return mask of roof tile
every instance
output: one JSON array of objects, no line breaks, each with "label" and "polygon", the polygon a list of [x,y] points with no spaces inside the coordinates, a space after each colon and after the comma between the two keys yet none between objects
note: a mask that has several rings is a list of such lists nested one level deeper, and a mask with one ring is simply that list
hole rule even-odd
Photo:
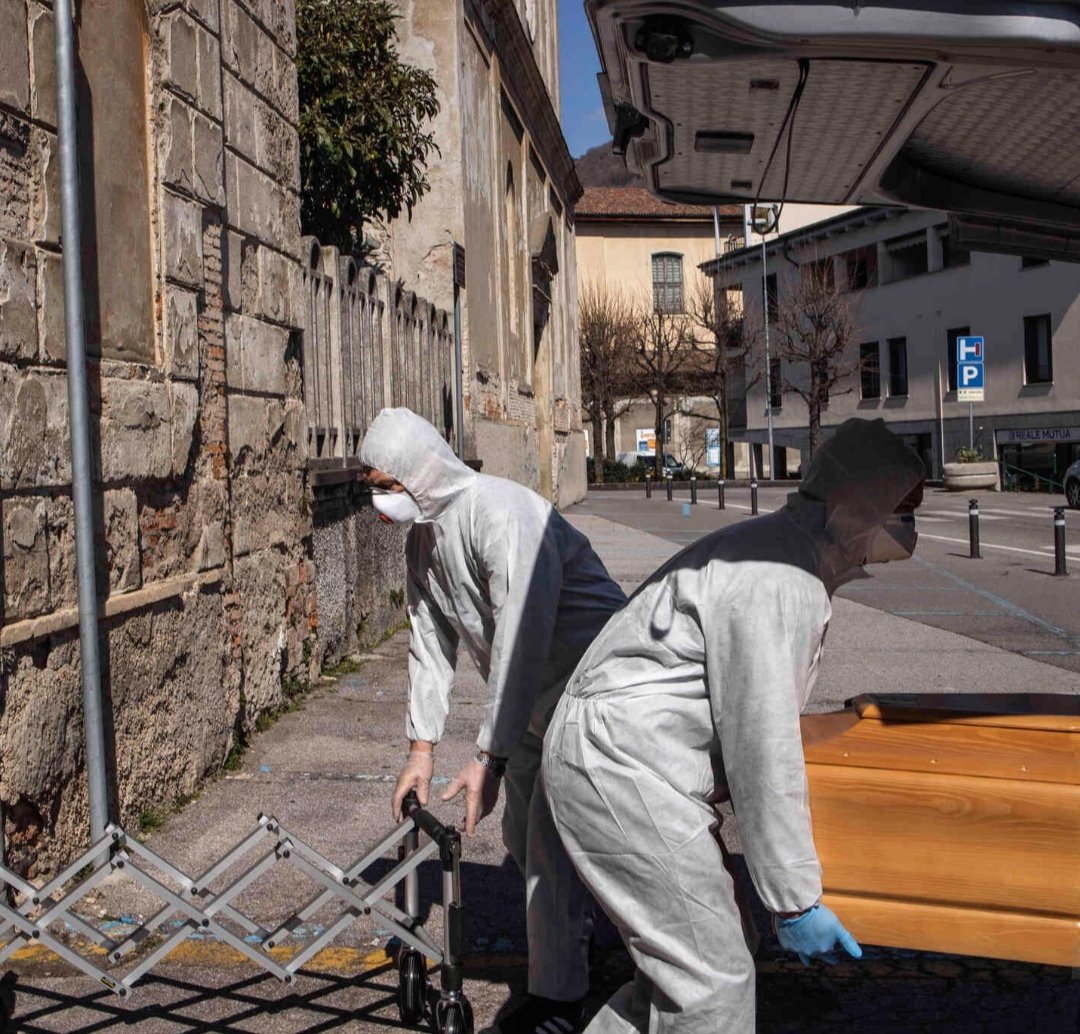
[{"label": "roof tile", "polygon": [[[661,219],[685,221],[712,221],[712,207],[668,202],[658,198],[643,187],[626,186],[622,187],[586,187],[582,196],[575,207],[576,218],[613,219]],[[741,218],[742,207],[721,205],[721,215]]]}]

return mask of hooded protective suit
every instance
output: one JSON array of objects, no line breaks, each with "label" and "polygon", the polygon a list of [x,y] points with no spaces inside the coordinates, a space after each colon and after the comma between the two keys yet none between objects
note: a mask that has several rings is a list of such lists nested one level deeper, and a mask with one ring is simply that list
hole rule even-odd
[{"label": "hooded protective suit", "polygon": [[532,994],[568,1002],[583,996],[588,988],[586,895],[553,828],[543,793],[536,793],[544,731],[568,677],[591,641],[626,599],[586,540],[537,494],[514,482],[476,473],[460,461],[432,425],[407,409],[384,409],[370,427],[362,445],[360,461],[397,479],[417,502],[421,515],[407,537],[408,609],[411,624],[407,737],[438,743],[447,719],[459,645],[467,650],[490,689],[477,741],[479,749],[508,759],[503,834],[505,845],[526,877],[530,966],[529,989]]},{"label": "hooded protective suit", "polygon": [[749,871],[762,900],[774,913],[800,912],[815,904],[823,893],[811,826],[799,717],[813,687],[835,587],[856,574],[899,504],[921,483],[925,475],[919,458],[878,421],[849,420],[820,448],[799,490],[779,512],[709,534],[676,556],[644,583],[599,635],[580,663],[552,720],[545,745],[544,780],[556,826],[586,885],[617,926],[638,968],[638,981],[619,992],[596,1016],[587,1034],[641,1030],[687,1034],[754,1031],[754,961],[746,947],[733,887],[713,832],[718,820],[709,799],[728,794],[736,812]]}]

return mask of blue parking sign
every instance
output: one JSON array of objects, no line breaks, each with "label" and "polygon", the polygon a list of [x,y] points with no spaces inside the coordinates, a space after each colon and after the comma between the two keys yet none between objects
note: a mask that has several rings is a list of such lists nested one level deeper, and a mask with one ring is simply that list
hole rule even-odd
[{"label": "blue parking sign", "polygon": [[984,401],[985,377],[985,339],[981,336],[964,336],[956,338],[957,401],[979,402]]}]

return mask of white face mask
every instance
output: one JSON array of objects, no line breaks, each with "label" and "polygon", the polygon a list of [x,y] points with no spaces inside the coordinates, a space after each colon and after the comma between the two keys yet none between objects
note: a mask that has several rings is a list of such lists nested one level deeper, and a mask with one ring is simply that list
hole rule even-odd
[{"label": "white face mask", "polygon": [[394,523],[407,524],[414,522],[422,515],[415,500],[406,492],[393,492],[376,488],[371,490],[373,494],[372,501],[373,505],[379,513]]},{"label": "white face mask", "polygon": [[910,559],[914,552],[918,536],[915,527],[914,513],[904,513],[891,515],[869,540],[864,563],[880,563],[889,561]]}]

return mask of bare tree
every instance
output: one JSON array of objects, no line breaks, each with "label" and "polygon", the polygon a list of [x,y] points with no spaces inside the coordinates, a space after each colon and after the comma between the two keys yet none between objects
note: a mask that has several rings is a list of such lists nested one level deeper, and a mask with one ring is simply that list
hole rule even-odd
[{"label": "bare tree", "polygon": [[666,442],[664,432],[666,419],[671,415],[672,407],[693,377],[696,356],[693,338],[686,315],[670,312],[660,307],[650,305],[638,311],[636,322],[636,364],[640,391],[648,396],[654,407],[656,446],[653,466],[657,476],[661,476]]},{"label": "bare tree", "polygon": [[589,282],[582,286],[579,296],[579,336],[580,342],[582,406],[591,424],[595,475],[596,481],[602,484],[605,455],[612,460],[615,454],[614,422],[631,404],[634,369],[636,323],[633,304],[625,293],[602,282]]},{"label": "bare tree", "polygon": [[857,368],[853,352],[857,331],[855,301],[856,295],[844,289],[834,276],[832,258],[810,260],[800,265],[798,275],[785,282],[778,300],[775,326],[776,358],[796,369],[796,376],[785,376],[780,390],[796,394],[805,402],[808,412],[808,459],[814,455],[820,440],[821,416],[832,395],[849,393],[852,387],[837,389]]},{"label": "bare tree", "polygon": [[703,393],[712,399],[718,412],[720,477],[726,478],[732,473],[728,469],[732,387],[739,373],[747,390],[761,377],[753,356],[760,323],[750,318],[717,280],[699,276],[690,293],[687,309],[697,356],[697,380]]},{"label": "bare tree", "polygon": [[709,420],[701,415],[683,411],[684,419],[680,421],[672,443],[674,457],[682,465],[693,471],[698,471],[704,466],[708,448],[707,428]]}]

